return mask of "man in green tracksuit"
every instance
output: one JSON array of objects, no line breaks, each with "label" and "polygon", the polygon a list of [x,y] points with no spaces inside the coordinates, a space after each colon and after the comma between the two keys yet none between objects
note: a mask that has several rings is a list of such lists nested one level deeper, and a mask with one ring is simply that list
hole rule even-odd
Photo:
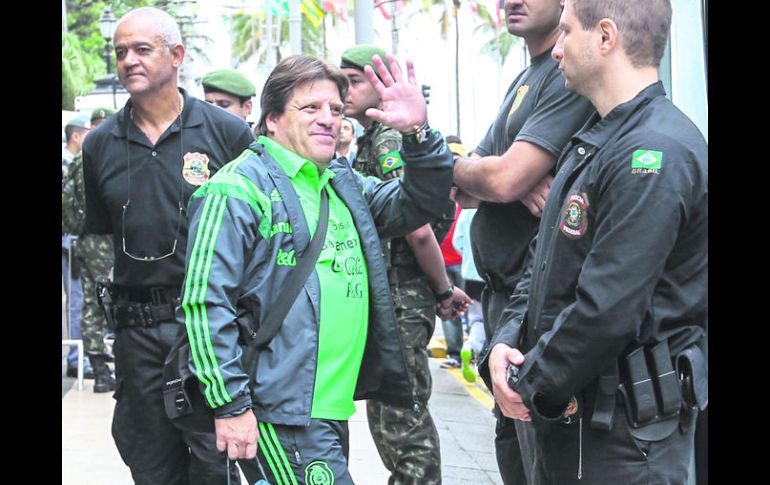
[{"label": "man in green tracksuit", "polygon": [[[260,478],[255,456],[271,483],[353,483],[347,468],[348,443],[347,420],[354,412],[353,399],[376,399],[411,408],[414,404],[377,234],[393,237],[407,233],[439,215],[450,189],[452,158],[440,135],[427,127],[427,112],[410,63],[406,80],[390,57],[390,75],[379,57],[374,60],[382,82],[368,69],[388,107],[372,115],[403,133],[405,178],[383,182],[354,173],[345,161],[333,159],[348,83],[346,75],[334,65],[310,55],[286,57],[272,72],[263,88],[258,140],[193,195],[190,208],[191,220],[185,282],[179,316],[186,326],[191,345],[191,365],[214,412],[218,448],[239,461],[250,483]],[[307,247],[317,225],[322,190],[329,196],[329,221],[325,242],[314,269],[272,341],[259,353],[252,387],[240,359],[235,316],[246,310],[258,324],[281,296],[287,279]]]}]

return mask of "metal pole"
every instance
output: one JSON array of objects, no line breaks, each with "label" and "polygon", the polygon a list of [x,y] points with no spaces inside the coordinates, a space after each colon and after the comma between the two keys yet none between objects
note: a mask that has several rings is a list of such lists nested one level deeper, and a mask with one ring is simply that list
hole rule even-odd
[{"label": "metal pole", "polygon": [[111,68],[111,55],[110,42],[110,38],[106,39],[104,57],[105,55],[105,61],[108,75],[112,73]]},{"label": "metal pole", "polygon": [[300,0],[290,0],[289,5],[290,8],[289,13],[289,25],[290,27],[289,32],[291,51],[292,54],[302,54],[301,29],[301,19]]},{"label": "metal pole", "polygon": [[456,41],[455,45],[456,49],[455,56],[455,68],[456,90],[456,115],[457,125],[456,135],[461,138],[460,121],[460,88],[459,65],[459,30],[458,7],[454,6],[454,15],[456,35]]},{"label": "metal pole", "polygon": [[111,79],[112,94],[113,104],[113,109],[117,109],[116,94],[116,77],[114,74]]},{"label": "metal pole", "polygon": [[273,23],[272,0],[267,0],[266,23],[267,42],[266,53],[266,63],[269,68],[275,67],[274,53],[274,49],[273,28]]},{"label": "metal pole", "polygon": [[392,47],[392,55],[396,57],[398,50],[398,43],[399,39],[398,30],[397,19],[396,2],[392,0],[391,5],[391,16],[392,14],[391,23]]},{"label": "metal pole", "polygon": [[355,0],[354,9],[355,37],[356,44],[374,44],[374,32],[372,11],[374,7],[373,0]]}]

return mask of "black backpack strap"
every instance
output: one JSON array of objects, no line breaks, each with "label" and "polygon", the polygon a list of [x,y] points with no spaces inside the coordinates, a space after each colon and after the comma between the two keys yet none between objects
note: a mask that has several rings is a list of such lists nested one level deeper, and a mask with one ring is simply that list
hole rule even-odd
[{"label": "black backpack strap", "polygon": [[286,315],[295,301],[297,296],[313,269],[321,251],[327,230],[329,211],[328,195],[326,190],[321,190],[321,203],[319,221],[314,235],[306,251],[298,260],[297,265],[288,278],[282,296],[269,311],[251,343],[257,347],[261,347],[268,343],[277,334]]}]

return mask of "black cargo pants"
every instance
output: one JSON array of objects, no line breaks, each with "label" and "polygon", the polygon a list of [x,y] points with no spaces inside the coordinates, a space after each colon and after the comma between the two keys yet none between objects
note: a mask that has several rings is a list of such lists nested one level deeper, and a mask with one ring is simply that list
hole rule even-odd
[{"label": "black cargo pants", "polygon": [[[116,329],[114,348],[117,385],[114,397],[117,401],[114,412],[112,427],[112,434],[121,457],[131,470],[136,485],[223,485],[227,484],[226,465],[226,455],[217,451],[214,433],[197,433],[185,432],[175,427],[167,417],[164,408],[162,390],[164,361],[180,330],[179,325],[173,321],[158,324],[152,327],[128,327]],[[236,466],[231,464],[231,479],[233,484],[240,484],[240,479]]]}]

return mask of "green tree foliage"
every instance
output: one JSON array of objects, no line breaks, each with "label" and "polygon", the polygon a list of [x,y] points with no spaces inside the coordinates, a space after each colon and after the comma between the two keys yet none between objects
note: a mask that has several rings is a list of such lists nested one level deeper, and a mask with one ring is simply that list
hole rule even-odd
[{"label": "green tree foliage", "polygon": [[[195,0],[66,0],[67,22],[68,33],[62,36],[62,110],[74,110],[74,100],[76,96],[87,94],[93,89],[95,79],[105,75],[106,71],[104,52],[105,42],[100,32],[98,21],[106,7],[111,7],[115,17],[119,18],[132,9],[147,6],[153,6],[165,11],[177,19],[184,43],[189,51],[193,51],[203,59],[207,59],[204,49],[210,39],[198,33],[194,22],[196,5]],[[115,59],[111,54],[112,72],[115,72]]]},{"label": "green tree foliage", "polygon": [[519,38],[510,34],[505,27],[498,27],[496,18],[482,3],[477,3],[477,11],[482,23],[473,30],[476,32],[481,32],[485,33],[491,37],[484,45],[481,50],[482,54],[492,57],[502,67],[513,46],[519,44]]},{"label": "green tree foliage", "polygon": [[89,55],[74,32],[69,32],[62,36],[62,110],[74,110],[74,97],[85,94],[93,89],[93,79],[105,73],[105,67],[103,61],[97,56]]}]

